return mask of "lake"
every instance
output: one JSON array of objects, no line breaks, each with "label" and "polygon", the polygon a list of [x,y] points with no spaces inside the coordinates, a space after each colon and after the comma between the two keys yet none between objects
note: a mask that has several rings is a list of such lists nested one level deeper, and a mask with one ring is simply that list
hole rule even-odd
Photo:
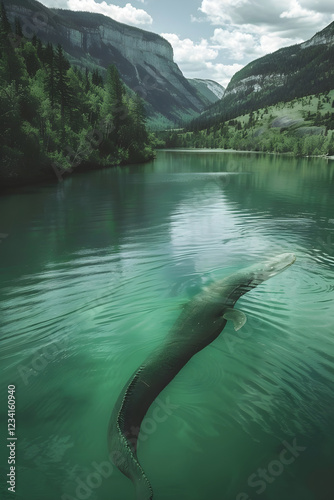
[{"label": "lake", "polygon": [[334,477],[334,163],[318,158],[297,159],[283,156],[207,151],[159,151],[154,163],[77,174],[60,183],[21,188],[0,197],[1,334],[1,488],[7,490],[7,390],[8,385],[16,385],[16,500],[134,500],[133,483],[108,463],[107,426],[114,403],[130,375],[156,346],[160,345],[185,304],[205,286],[237,270],[283,252],[295,252],[297,259],[294,265],[240,298],[236,307],[247,315],[247,324],[236,333],[230,321],[219,338],[191,359],[161,395],[159,405],[164,418],[154,419],[155,401],[143,422],[137,456],[152,484],[156,500],[189,500],[332,500]]}]

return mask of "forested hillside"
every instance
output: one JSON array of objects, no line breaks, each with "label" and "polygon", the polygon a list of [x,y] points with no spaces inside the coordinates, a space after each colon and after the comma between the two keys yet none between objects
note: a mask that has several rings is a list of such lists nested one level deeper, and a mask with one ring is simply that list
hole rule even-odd
[{"label": "forested hillside", "polygon": [[106,78],[102,79],[98,71],[81,71],[71,66],[65,56],[61,46],[54,47],[50,44],[44,45],[35,35],[31,40],[24,38],[20,23],[17,19],[14,26],[10,25],[3,3],[1,7],[0,32],[0,152],[1,157],[0,176],[1,185],[10,185],[56,176],[61,179],[63,174],[77,168],[89,168],[114,164],[146,161],[153,157],[152,141],[154,137],[146,131],[143,103],[140,98],[126,90],[114,66],[109,67]]},{"label": "forested hillside", "polygon": [[[218,100],[217,92],[221,94],[221,86],[215,82],[203,82],[199,85],[187,80],[174,60],[172,46],[165,38],[152,32],[118,22],[110,17],[94,12],[86,12],[49,8],[35,0],[2,0],[6,9],[8,18],[14,25],[15,19],[20,19],[24,34],[36,33],[43,43],[51,43],[55,46],[61,44],[65,54],[71,63],[84,71],[87,66],[90,70],[97,69],[104,76],[109,65],[115,65],[124,84],[130,89],[140,95],[144,102],[150,128],[161,129],[192,120],[210,104]],[[82,10],[90,10],[87,2],[81,2]],[[214,88],[215,92],[209,91],[208,86]],[[54,2],[55,8],[58,2]]]},{"label": "forested hillside", "polygon": [[301,44],[281,49],[251,62],[235,74],[228,85],[223,98],[194,120],[198,128],[205,128],[237,117],[280,102],[288,102],[294,99],[326,92],[334,89],[334,46],[333,42],[334,28],[333,22],[310,40]]},{"label": "forested hillside", "polygon": [[281,49],[256,60],[248,64],[233,76],[221,100],[210,107],[184,129],[170,131],[160,135],[167,147],[221,148],[226,149],[286,153],[297,155],[334,155],[334,23],[330,23],[326,28],[304,43]]},{"label": "forested hillside", "polygon": [[205,129],[179,130],[170,131],[160,135],[166,147],[215,148],[282,153],[291,153],[297,156],[322,155],[334,155],[334,90],[324,93],[292,100],[288,102],[283,101],[272,106],[268,106],[223,122],[219,122]]}]

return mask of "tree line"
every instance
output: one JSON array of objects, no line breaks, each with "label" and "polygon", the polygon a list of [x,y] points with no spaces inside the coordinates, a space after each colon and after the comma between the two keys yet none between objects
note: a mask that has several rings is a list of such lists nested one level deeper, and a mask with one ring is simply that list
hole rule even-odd
[{"label": "tree line", "polygon": [[[162,147],[173,148],[194,148],[227,149],[246,151],[252,151],[282,153],[290,153],[296,156],[325,155],[334,155],[334,112],[326,111],[325,106],[334,110],[334,104],[328,92],[325,93],[293,100],[288,103],[282,102],[270,107],[266,107],[242,116],[215,124],[200,130],[174,130],[161,132],[157,135],[162,142]],[[285,109],[294,108],[300,109],[305,120],[292,127],[278,126],[272,126],[276,115],[280,116],[280,111]],[[301,116],[295,111],[295,117]]]},{"label": "tree line", "polygon": [[110,66],[104,76],[96,69],[92,71],[80,69],[70,64],[61,46],[54,47],[49,43],[43,45],[36,35],[27,40],[23,35],[20,21],[16,18],[14,27],[9,22],[4,5],[1,3],[0,16],[0,152],[1,156],[0,177],[3,183],[14,183],[50,175],[52,168],[62,174],[76,167],[104,166],[147,161],[153,157],[154,136],[147,131],[144,104],[136,94],[125,88],[115,66]]}]

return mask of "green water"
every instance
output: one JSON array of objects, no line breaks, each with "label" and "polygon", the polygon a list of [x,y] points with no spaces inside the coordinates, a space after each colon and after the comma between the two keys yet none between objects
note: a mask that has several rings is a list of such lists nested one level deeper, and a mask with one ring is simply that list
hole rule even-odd
[{"label": "green water", "polygon": [[[0,239],[1,349],[1,497],[22,500],[133,500],[132,482],[108,464],[107,425],[115,400],[130,375],[165,336],[180,312],[182,306],[206,285],[241,268],[283,252],[294,252],[298,259],[292,267],[242,297],[236,305],[249,317],[246,324],[237,334],[229,322],[220,338],[195,356],[161,394],[160,407],[154,402],[143,424],[137,454],[152,484],[156,500],[333,500],[334,481],[334,164],[321,159],[301,159],[251,154],[161,151],[152,164],[80,174],[57,184],[24,188],[0,197],[0,233],[9,235]],[[7,384],[16,385],[16,495],[7,491]]]}]

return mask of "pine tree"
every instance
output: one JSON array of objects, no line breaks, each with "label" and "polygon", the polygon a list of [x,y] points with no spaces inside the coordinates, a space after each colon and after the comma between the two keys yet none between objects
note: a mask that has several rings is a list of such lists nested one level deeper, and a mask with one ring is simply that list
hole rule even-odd
[{"label": "pine tree", "polygon": [[41,41],[38,37],[37,39],[36,46],[37,53],[39,58],[42,60],[43,56],[43,46]]},{"label": "pine tree", "polygon": [[54,67],[55,93],[58,98],[61,108],[61,113],[62,121],[64,118],[65,108],[70,106],[71,98],[70,90],[67,76],[66,72],[70,67],[69,63],[63,54],[63,50],[60,44],[58,44],[55,55],[54,60]]},{"label": "pine tree", "polygon": [[85,90],[87,93],[90,89],[90,84],[89,71],[87,67],[86,66],[85,75]]},{"label": "pine tree", "polygon": [[0,9],[0,53],[3,71],[2,76],[7,83],[14,81],[17,90],[24,71],[23,62],[15,51],[15,36],[12,31],[3,2],[2,1]]},{"label": "pine tree", "polygon": [[146,128],[146,115],[143,101],[137,94],[134,99],[134,105],[132,115],[133,123],[135,131],[135,136],[137,141],[140,145],[144,144],[147,140],[148,136]]},{"label": "pine tree", "polygon": [[99,86],[103,87],[103,83],[104,84],[102,76],[99,73],[98,69],[94,70],[93,69],[92,76],[92,81],[93,85]]},{"label": "pine tree", "polygon": [[10,24],[7,15],[5,7],[3,2],[1,2],[0,15],[0,32],[6,35],[12,33],[11,25]]},{"label": "pine tree", "polygon": [[15,18],[15,33],[19,38],[23,38],[22,26],[19,18]]},{"label": "pine tree", "polygon": [[113,134],[114,138],[114,142],[118,145],[120,144],[121,130],[121,126],[124,124],[124,120],[128,114],[128,111],[123,101],[123,97],[125,94],[125,90],[116,67],[117,66],[113,65],[108,67],[107,74],[107,79],[106,88],[110,105],[110,108],[113,119],[113,127],[114,129]]},{"label": "pine tree", "polygon": [[9,23],[5,8],[3,2],[1,3],[0,12],[0,56],[2,56],[5,58],[9,57],[8,56],[8,52],[10,43],[10,38],[9,38],[12,34],[10,23]]},{"label": "pine tree", "polygon": [[44,51],[43,55],[45,63],[46,63],[47,69],[46,87],[50,97],[51,104],[51,108],[53,109],[55,100],[56,88],[55,78],[54,63],[54,52],[53,47],[49,42]]},{"label": "pine tree", "polygon": [[[54,51],[53,47],[51,43],[48,43],[46,47],[43,50],[43,54],[42,59],[47,65],[51,65],[53,63],[54,59]],[[37,42],[37,37],[36,39],[36,44]]]},{"label": "pine tree", "polygon": [[93,85],[98,85],[98,72],[97,70],[93,70],[92,75],[92,81]]},{"label": "pine tree", "polygon": [[34,76],[36,73],[38,69],[40,69],[41,65],[40,60],[38,57],[35,47],[29,42],[28,42],[23,45],[22,50],[22,54],[25,60],[26,68],[29,75],[30,76]]},{"label": "pine tree", "polygon": [[125,93],[124,87],[122,81],[121,81],[119,73],[115,65],[112,65],[108,67],[107,74],[107,84],[110,88],[110,90],[113,100],[117,102],[121,102],[122,98]]}]

